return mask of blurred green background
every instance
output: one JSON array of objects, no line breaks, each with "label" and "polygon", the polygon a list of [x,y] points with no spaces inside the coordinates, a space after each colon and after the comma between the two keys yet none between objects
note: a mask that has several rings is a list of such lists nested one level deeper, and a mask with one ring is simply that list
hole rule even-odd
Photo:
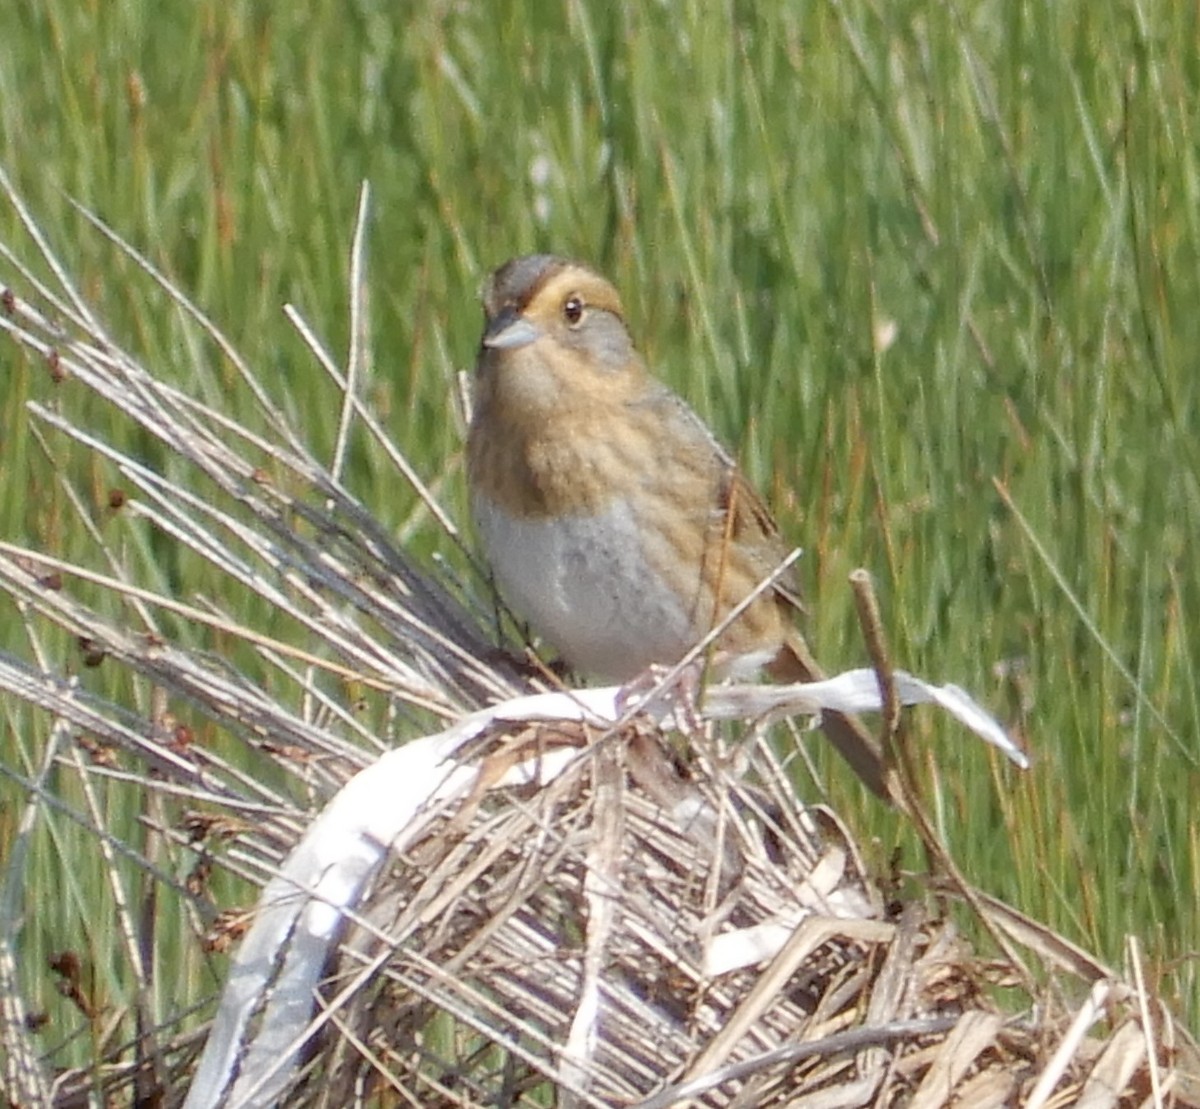
[{"label": "blurred green background", "polygon": [[[1195,1019],[1200,912],[1200,577],[1194,555],[1200,530],[1200,154],[1200,27],[1195,3],[980,1],[976,3],[440,3],[53,2],[9,6],[0,18],[0,160],[111,332],[153,368],[250,423],[259,417],[231,374],[188,347],[176,312],[70,208],[72,197],[137,246],[216,321],[307,429],[318,458],[331,454],[337,410],[280,308],[295,303],[340,359],[348,346],[347,263],[359,183],[368,179],[372,368],[364,393],[455,516],[466,519],[460,424],[452,399],[455,372],[471,365],[480,329],[477,289],[491,266],[533,248],[581,256],[616,280],[643,352],[735,450],[799,545],[816,652],[831,669],[864,660],[846,574],[860,564],[875,573],[897,664],[969,688],[1028,742],[1036,762],[1023,776],[931,710],[910,713],[907,726],[939,827],[968,877],[1118,965],[1133,933],[1162,992]],[[27,398],[82,405],[6,342],[1,345],[0,536],[69,556],[85,546],[27,430]],[[425,558],[447,543],[372,447],[357,446],[347,483]],[[868,800],[831,760],[832,798],[882,866],[898,844],[906,867],[923,865],[910,830]],[[38,924],[48,946],[77,944],[85,921],[46,912]],[[78,450],[63,459],[100,498],[104,479]],[[0,237],[26,255],[14,213],[3,209]],[[11,620],[2,647],[26,650]]]}]

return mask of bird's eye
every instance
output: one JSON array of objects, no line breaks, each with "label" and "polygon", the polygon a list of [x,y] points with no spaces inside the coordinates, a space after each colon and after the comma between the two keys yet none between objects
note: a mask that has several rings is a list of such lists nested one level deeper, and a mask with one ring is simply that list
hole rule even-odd
[{"label": "bird's eye", "polygon": [[569,325],[574,326],[578,324],[582,318],[584,313],[584,304],[581,298],[576,294],[572,294],[564,301],[563,308],[563,315]]}]

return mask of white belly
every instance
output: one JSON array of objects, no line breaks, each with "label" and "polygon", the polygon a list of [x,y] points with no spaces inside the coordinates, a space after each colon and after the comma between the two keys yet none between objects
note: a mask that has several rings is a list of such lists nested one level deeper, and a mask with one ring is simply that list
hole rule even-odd
[{"label": "white belly", "polygon": [[576,669],[608,680],[625,681],[653,664],[674,662],[693,644],[691,621],[681,602],[646,562],[632,517],[620,504],[596,516],[535,520],[514,517],[478,495],[472,502],[476,524],[501,593],[517,615],[523,617]]}]

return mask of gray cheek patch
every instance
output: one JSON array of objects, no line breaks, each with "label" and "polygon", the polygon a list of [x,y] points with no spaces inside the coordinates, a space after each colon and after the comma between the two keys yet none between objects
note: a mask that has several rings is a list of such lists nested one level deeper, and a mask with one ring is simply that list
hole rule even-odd
[{"label": "gray cheek patch", "polygon": [[591,308],[583,326],[578,329],[563,328],[562,340],[565,344],[589,357],[606,370],[618,371],[624,368],[634,356],[633,347],[624,323],[615,315],[605,310]]}]

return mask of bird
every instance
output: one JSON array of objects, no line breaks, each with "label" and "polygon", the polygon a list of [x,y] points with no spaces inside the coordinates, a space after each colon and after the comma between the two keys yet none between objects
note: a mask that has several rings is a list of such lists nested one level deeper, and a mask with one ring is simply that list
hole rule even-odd
[{"label": "bird", "polygon": [[[603,275],[581,262],[547,253],[514,257],[492,272],[483,289],[484,324],[472,387],[472,410],[467,439],[467,480],[474,525],[501,596],[576,672],[625,683],[652,668],[676,663],[785,562],[787,550],[772,515],[728,452],[684,400],[650,372],[632,340],[618,291]],[[795,622],[800,608],[795,579],[783,576],[748,604],[715,641],[711,662],[718,675],[741,679],[762,671],[777,681],[811,681],[822,677]],[[820,726],[869,789],[888,799],[879,744],[854,717],[826,711]]]}]

